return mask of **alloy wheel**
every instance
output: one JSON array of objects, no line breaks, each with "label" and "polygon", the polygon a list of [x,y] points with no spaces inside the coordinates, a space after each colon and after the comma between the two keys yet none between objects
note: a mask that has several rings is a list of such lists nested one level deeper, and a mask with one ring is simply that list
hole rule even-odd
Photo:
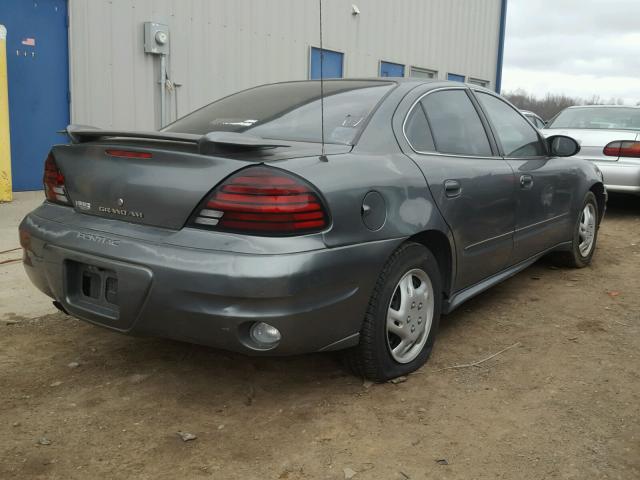
[{"label": "alloy wheel", "polygon": [[582,212],[580,222],[578,228],[579,228],[578,235],[579,235],[578,246],[580,253],[583,257],[587,257],[593,248],[596,229],[596,213],[594,205],[591,203],[587,203]]},{"label": "alloy wheel", "polygon": [[434,306],[434,298],[433,287],[428,275],[421,269],[412,269],[405,274],[396,285],[388,309],[386,327],[387,345],[393,359],[400,363],[409,363],[419,355],[427,341],[433,320]]}]

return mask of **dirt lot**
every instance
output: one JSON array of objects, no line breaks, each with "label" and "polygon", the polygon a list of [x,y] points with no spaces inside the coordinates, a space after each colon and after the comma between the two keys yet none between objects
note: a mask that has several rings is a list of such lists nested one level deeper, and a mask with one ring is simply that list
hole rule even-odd
[{"label": "dirt lot", "polygon": [[[601,232],[593,267],[581,270],[557,269],[546,259],[467,304],[443,320],[434,354],[428,365],[401,384],[370,385],[345,373],[334,356],[320,355],[281,359],[255,359],[164,340],[131,338],[90,326],[61,314],[17,316],[9,312],[0,315],[0,478],[121,479],[137,478],[298,479],[376,479],[640,479],[640,200],[614,197]],[[448,369],[444,367],[480,360],[518,342],[517,346],[475,367]],[[175,434],[179,431],[194,433],[198,438],[185,443]]]}]

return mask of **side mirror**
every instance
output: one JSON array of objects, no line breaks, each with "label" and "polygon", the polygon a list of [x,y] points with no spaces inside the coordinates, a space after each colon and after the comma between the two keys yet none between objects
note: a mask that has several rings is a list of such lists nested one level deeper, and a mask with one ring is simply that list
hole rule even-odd
[{"label": "side mirror", "polygon": [[573,156],[580,152],[580,146],[576,140],[570,137],[563,135],[554,135],[547,138],[547,142],[551,156],[562,157],[568,157]]}]

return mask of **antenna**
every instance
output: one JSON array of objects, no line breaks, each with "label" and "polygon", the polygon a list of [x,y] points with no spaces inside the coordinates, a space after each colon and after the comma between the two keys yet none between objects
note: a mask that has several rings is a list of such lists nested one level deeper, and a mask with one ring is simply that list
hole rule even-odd
[{"label": "antenna", "polygon": [[323,71],[324,57],[323,40],[322,19],[323,21],[322,12],[322,0],[319,0],[319,23],[320,45],[320,89],[321,95],[320,99],[321,113],[321,152],[320,161],[329,161],[325,154],[325,144],[324,121],[324,76]]}]

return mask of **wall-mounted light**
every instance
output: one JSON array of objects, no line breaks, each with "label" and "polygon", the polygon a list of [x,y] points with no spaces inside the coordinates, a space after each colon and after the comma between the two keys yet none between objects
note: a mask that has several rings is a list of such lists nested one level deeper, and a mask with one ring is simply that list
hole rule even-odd
[{"label": "wall-mounted light", "polygon": [[360,10],[357,5],[353,4],[352,5],[352,14],[353,16],[357,16],[361,13]]}]

